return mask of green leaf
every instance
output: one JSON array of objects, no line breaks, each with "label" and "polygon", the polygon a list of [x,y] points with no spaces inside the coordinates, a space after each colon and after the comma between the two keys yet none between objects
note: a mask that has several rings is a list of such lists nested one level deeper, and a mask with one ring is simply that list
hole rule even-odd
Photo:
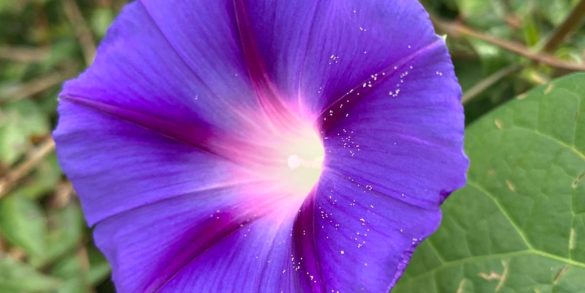
[{"label": "green leaf", "polygon": [[21,118],[15,113],[7,113],[4,117],[0,117],[0,163],[7,165],[14,163],[26,150],[27,142],[27,138],[25,137],[20,129],[18,124],[11,122]]},{"label": "green leaf", "polygon": [[44,216],[40,207],[37,202],[27,198],[19,193],[15,193],[0,200],[0,231],[5,238],[12,244],[22,248],[27,252],[33,256],[43,256],[46,252],[46,243],[47,229]]},{"label": "green leaf", "polygon": [[0,111],[0,164],[4,164],[8,165],[12,164],[31,147],[29,137],[37,135],[43,135],[49,132],[49,122],[47,118],[43,116],[38,106],[34,103],[28,100],[24,100],[8,105]]},{"label": "green leaf", "polygon": [[101,38],[105,35],[114,18],[114,14],[111,10],[102,8],[96,8],[93,12],[90,22],[92,28],[95,33]]},{"label": "green leaf", "polygon": [[7,257],[2,256],[0,259],[0,292],[10,293],[11,292],[47,292],[58,287],[58,280],[41,274],[29,266]]},{"label": "green leaf", "polygon": [[475,25],[482,26],[486,26],[493,25],[495,22],[500,21],[498,13],[491,13],[487,14],[484,12],[489,11],[496,12],[499,5],[498,5],[497,1],[488,1],[466,0],[456,0],[462,17]]},{"label": "green leaf", "polygon": [[100,283],[104,281],[109,275],[111,271],[111,269],[107,261],[101,253],[94,247],[88,247],[88,254],[90,261],[90,269],[88,273],[88,276],[90,283],[95,285]]},{"label": "green leaf", "polygon": [[35,170],[28,176],[27,180],[23,180],[19,185],[19,189],[23,195],[33,199],[37,199],[41,197],[52,193],[61,178],[61,173],[56,159],[56,155],[53,153],[46,157],[43,161],[39,163]]},{"label": "green leaf", "polygon": [[75,251],[75,247],[78,246],[82,239],[83,235],[84,222],[82,214],[78,204],[70,204],[61,209],[53,209],[49,211],[49,220],[53,229],[50,230],[48,236],[48,241],[47,258],[43,261],[52,261],[61,257],[69,252]]},{"label": "green leaf", "polygon": [[406,273],[393,292],[425,293],[442,292],[524,292],[528,293],[565,292],[585,292],[585,74],[576,74],[535,89],[500,107],[469,127],[466,136],[466,149],[471,161],[467,186],[450,197],[443,206],[444,218],[441,228],[417,250]]},{"label": "green leaf", "polygon": [[58,288],[57,293],[70,293],[87,292],[91,292],[84,277],[81,275],[74,277],[67,280]]},{"label": "green leaf", "polygon": [[85,281],[85,277],[86,273],[84,268],[86,261],[79,251],[73,251],[72,253],[63,258],[56,262],[52,266],[51,275],[55,276],[61,279],[73,279],[71,278],[81,279]]}]

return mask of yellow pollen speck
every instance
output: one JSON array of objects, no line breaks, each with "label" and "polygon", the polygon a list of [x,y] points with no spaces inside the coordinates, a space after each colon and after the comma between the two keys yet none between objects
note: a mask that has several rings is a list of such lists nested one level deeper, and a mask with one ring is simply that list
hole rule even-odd
[{"label": "yellow pollen speck", "polygon": [[503,127],[503,122],[500,120],[499,119],[495,119],[494,122],[495,125],[497,129],[502,129]]}]

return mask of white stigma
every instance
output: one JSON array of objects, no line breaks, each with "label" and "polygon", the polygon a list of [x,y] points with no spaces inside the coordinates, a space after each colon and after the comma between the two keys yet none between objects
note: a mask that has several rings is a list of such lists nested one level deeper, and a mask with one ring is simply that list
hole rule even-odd
[{"label": "white stigma", "polygon": [[322,142],[319,136],[315,130],[309,127],[297,129],[296,133],[289,135],[281,150],[283,155],[284,162],[280,180],[299,195],[304,196],[313,188],[318,181],[322,171],[324,158],[324,150]]},{"label": "white stigma", "polygon": [[301,159],[298,155],[294,154],[288,157],[288,167],[292,170],[299,168],[301,165],[302,164]]}]

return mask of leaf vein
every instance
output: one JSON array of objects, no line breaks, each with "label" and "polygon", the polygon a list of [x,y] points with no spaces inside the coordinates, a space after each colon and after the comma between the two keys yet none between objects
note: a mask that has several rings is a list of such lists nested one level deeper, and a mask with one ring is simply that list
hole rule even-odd
[{"label": "leaf vein", "polygon": [[530,249],[535,249],[531,243],[528,238],[520,228],[518,224],[513,220],[508,211],[499,201],[494,195],[483,187],[478,183],[468,178],[468,184],[481,192],[493,201],[502,214],[510,223],[524,242],[526,246]]},{"label": "leaf vein", "polygon": [[557,138],[542,132],[540,130],[536,129],[529,128],[521,126],[515,125],[515,127],[510,129],[518,128],[517,129],[529,132],[551,140],[556,142],[560,145],[567,148],[573,152],[582,159],[585,160],[585,154],[581,152],[574,146],[572,146],[561,140]]}]

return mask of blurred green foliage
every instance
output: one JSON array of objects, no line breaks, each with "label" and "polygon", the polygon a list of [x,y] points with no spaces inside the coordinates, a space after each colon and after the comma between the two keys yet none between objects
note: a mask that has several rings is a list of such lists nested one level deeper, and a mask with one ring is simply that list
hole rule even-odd
[{"label": "blurred green foliage", "polygon": [[[432,15],[444,19],[462,23],[487,35],[519,43],[531,51],[539,51],[579,1],[575,0],[498,0],[490,1],[468,0],[422,0],[423,3]],[[519,65],[519,70],[475,96],[472,101],[466,104],[466,118],[468,124],[497,106],[520,93],[524,92],[536,85],[543,84],[556,77],[570,73],[564,70],[535,64],[530,60],[509,52],[491,44],[472,38],[465,38],[458,36],[448,36],[447,40],[453,59],[458,77],[465,93],[472,89],[491,75],[510,66]],[[567,61],[582,63],[585,56],[585,28],[579,24],[565,41],[561,43],[554,53],[558,57]]]},{"label": "blurred green foliage", "polygon": [[[77,74],[87,66],[97,42],[104,36],[109,25],[124,4],[122,0],[0,0],[0,292],[112,292],[108,264],[92,244],[90,231],[85,225],[78,202],[71,187],[62,174],[50,149],[39,156],[38,149],[50,142],[50,132],[56,121],[57,94],[62,81]],[[537,85],[545,83],[556,77],[567,74],[569,70],[543,65],[494,45],[463,34],[450,34],[447,38],[458,76],[469,102],[465,103],[468,124],[509,99]],[[422,0],[424,4],[434,18],[464,25],[489,36],[515,42],[531,52],[538,52],[577,4],[578,0]],[[576,25],[570,35],[551,52],[558,59],[579,64],[585,56],[585,28]],[[500,72],[500,78],[490,83],[490,77]]]},{"label": "blurred green foliage", "polygon": [[39,160],[35,160],[35,150],[49,139],[56,120],[55,110],[57,103],[56,95],[63,81],[77,74],[86,67],[89,49],[80,44],[80,26],[85,28],[91,39],[98,40],[103,37],[112,21],[126,1],[120,1],[0,0],[0,179],[0,190],[5,188],[5,182],[15,170],[32,162],[32,166],[17,174],[20,180],[13,184],[8,193],[0,195],[0,292],[114,292],[109,278],[110,269],[104,258],[92,244],[90,230],[86,227],[79,204],[74,195],[73,190],[60,171],[54,153],[48,152]]}]

